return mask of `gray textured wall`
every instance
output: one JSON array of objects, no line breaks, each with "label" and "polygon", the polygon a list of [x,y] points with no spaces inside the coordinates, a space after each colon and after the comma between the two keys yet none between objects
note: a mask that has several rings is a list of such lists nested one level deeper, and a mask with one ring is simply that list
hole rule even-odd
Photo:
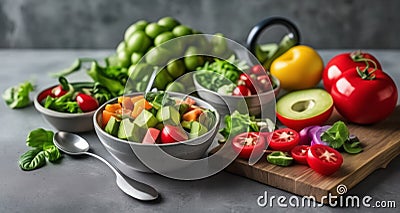
[{"label": "gray textured wall", "polygon": [[[267,17],[274,16],[284,16],[294,21],[301,31],[303,43],[319,48],[400,48],[398,37],[400,33],[400,12],[400,1],[396,0],[255,0],[91,0],[0,0],[0,48],[114,48],[122,38],[124,30],[132,23],[140,19],[154,21],[163,16],[173,16],[183,23],[206,33],[222,32],[226,36],[243,44],[249,31],[254,24]],[[272,31],[263,35],[264,40],[277,40]]]}]

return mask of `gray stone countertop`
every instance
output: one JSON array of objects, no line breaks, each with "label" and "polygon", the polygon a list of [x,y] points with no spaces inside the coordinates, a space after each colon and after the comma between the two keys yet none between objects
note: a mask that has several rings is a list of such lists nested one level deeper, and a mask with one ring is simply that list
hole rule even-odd
[{"label": "gray stone countertop", "polygon": [[[2,100],[0,107],[2,126],[0,136],[0,212],[152,212],[310,212],[354,212],[361,209],[355,208],[334,208],[327,206],[312,208],[294,207],[281,208],[275,202],[272,209],[269,205],[261,208],[257,203],[257,198],[267,192],[269,196],[285,196],[288,200],[293,194],[235,175],[223,171],[213,176],[201,180],[191,181],[181,181],[170,179],[154,174],[135,172],[135,177],[139,180],[154,186],[161,194],[161,198],[153,202],[141,202],[125,195],[116,185],[114,173],[101,162],[91,157],[72,157],[65,155],[59,164],[48,164],[40,169],[28,172],[22,171],[18,166],[18,157],[29,149],[25,144],[26,136],[30,131],[40,127],[45,129],[56,130],[45,121],[33,106],[18,110],[10,110]],[[50,78],[49,73],[61,70],[67,67],[78,57],[92,57],[100,59],[110,54],[112,50],[8,50],[2,49],[0,53],[1,70],[0,75],[0,91],[26,80],[34,80],[37,86],[37,90],[56,84],[56,79]],[[386,169],[380,169],[374,172],[349,191],[347,195],[369,196],[373,198],[371,204],[377,201],[393,201],[400,206],[400,187],[399,183],[400,173],[400,156],[392,160]],[[370,50],[381,61],[383,68],[396,82],[400,90],[400,50]],[[101,144],[93,131],[81,135],[89,141],[92,151],[112,161],[112,158]],[[345,50],[319,50],[321,55],[326,63],[330,58]],[[70,81],[89,79],[83,71],[69,76]],[[366,212],[379,211],[394,211],[397,209],[369,208],[362,207]]]}]

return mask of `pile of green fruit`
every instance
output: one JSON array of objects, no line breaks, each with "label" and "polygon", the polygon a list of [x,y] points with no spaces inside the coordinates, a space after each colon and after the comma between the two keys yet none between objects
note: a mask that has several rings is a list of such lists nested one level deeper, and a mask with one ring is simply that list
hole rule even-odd
[{"label": "pile of green fruit", "polygon": [[[124,36],[124,40],[120,42],[116,49],[116,53],[106,59],[108,66],[115,66],[127,68],[133,88],[130,88],[134,91],[144,91],[151,75],[156,67],[159,71],[155,79],[153,87],[162,90],[166,89],[173,81],[187,72],[194,71],[198,67],[203,66],[210,56],[227,58],[234,53],[229,49],[225,39],[219,34],[208,37],[200,32],[182,24],[177,20],[171,17],[164,17],[155,22],[148,22],[144,20],[140,20],[128,27],[125,32]],[[174,39],[179,37],[181,39]]]}]

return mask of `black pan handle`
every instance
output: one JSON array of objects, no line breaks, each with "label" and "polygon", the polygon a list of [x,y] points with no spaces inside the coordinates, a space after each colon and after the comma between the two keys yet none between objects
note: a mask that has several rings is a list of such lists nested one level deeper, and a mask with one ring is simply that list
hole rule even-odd
[{"label": "black pan handle", "polygon": [[285,18],[279,17],[271,17],[263,20],[257,24],[253,27],[248,35],[246,44],[251,53],[255,54],[256,46],[260,35],[269,27],[273,25],[282,25],[286,27],[289,31],[289,35],[290,33],[297,42],[298,43],[296,45],[300,43],[300,34],[297,27],[296,27],[294,23]]}]

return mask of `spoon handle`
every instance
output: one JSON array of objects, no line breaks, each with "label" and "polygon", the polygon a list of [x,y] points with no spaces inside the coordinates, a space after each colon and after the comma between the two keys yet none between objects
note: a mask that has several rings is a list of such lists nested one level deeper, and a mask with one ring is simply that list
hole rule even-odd
[{"label": "spoon handle", "polygon": [[113,166],[107,161],[103,158],[95,154],[88,152],[83,152],[88,155],[96,158],[106,164],[116,175],[116,181],[118,186],[122,191],[131,196],[137,199],[142,200],[153,200],[157,198],[158,196],[158,192],[152,187],[148,185],[138,181],[132,179],[128,179],[127,177],[122,174]]}]

